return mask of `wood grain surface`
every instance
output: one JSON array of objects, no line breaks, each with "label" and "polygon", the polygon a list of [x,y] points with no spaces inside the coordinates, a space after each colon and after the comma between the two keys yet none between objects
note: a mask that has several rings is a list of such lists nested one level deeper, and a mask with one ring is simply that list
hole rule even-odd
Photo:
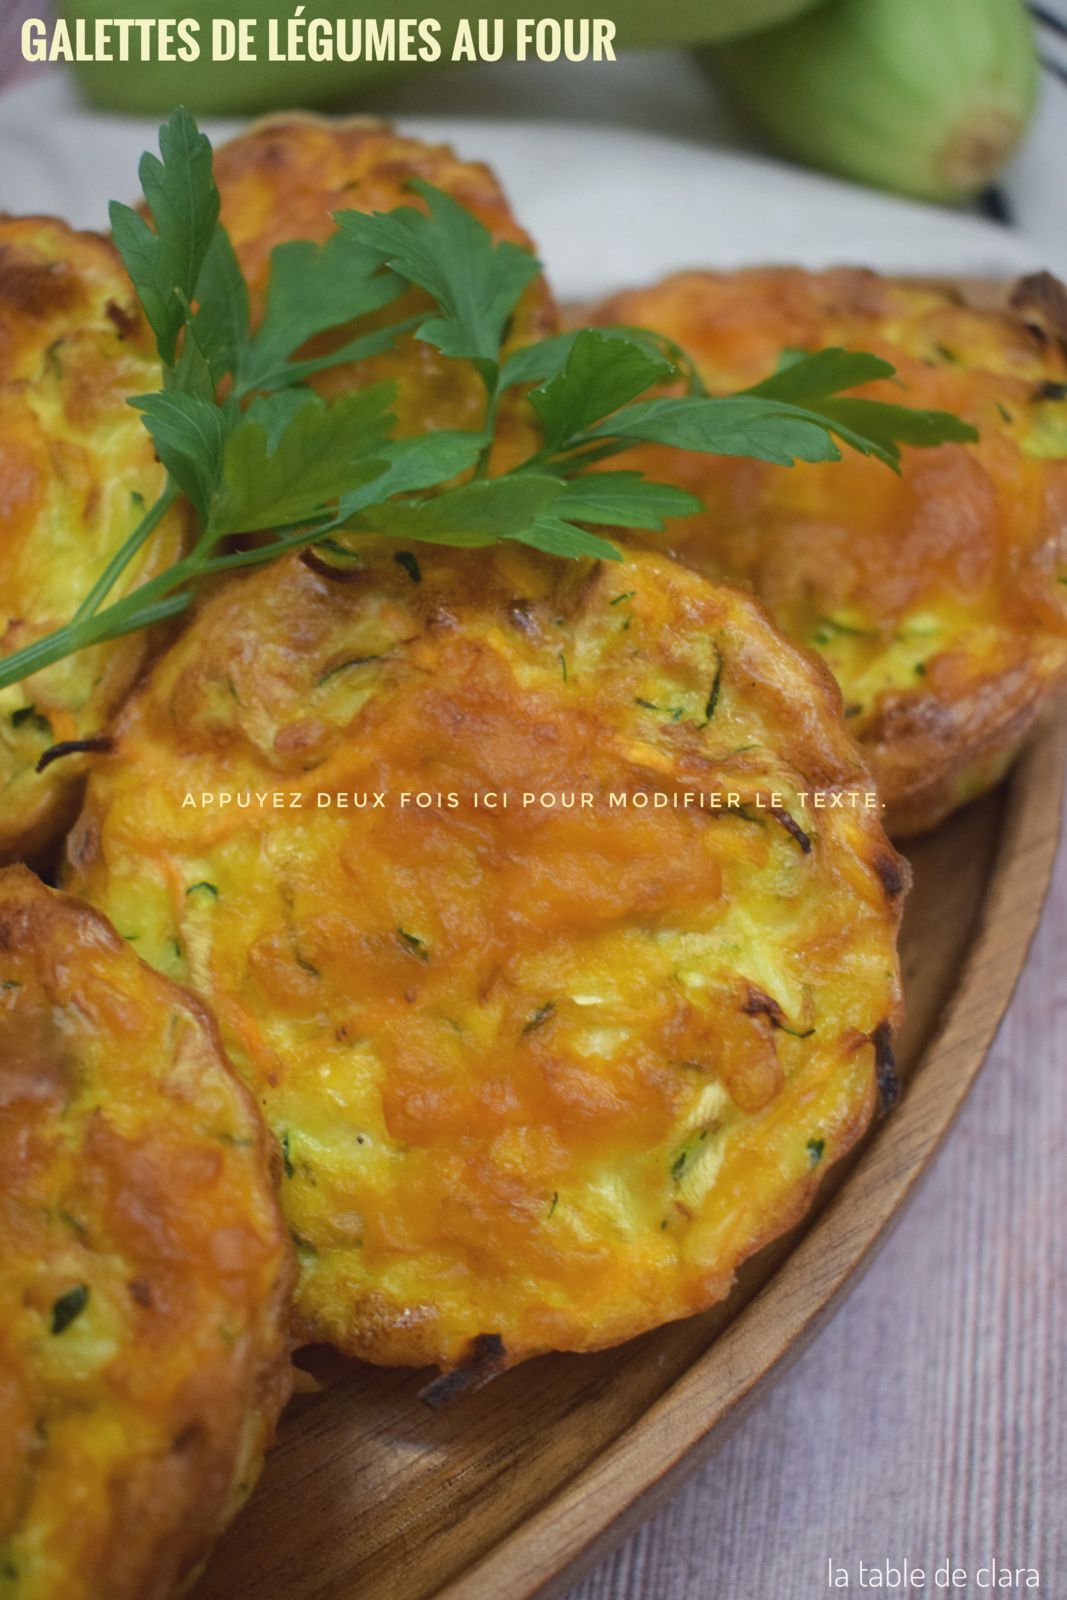
[{"label": "wood grain surface", "polygon": [[947,1558],[969,1571],[968,1585],[953,1592],[980,1600],[976,1570],[994,1556],[1005,1565],[1037,1566],[1047,1600],[1067,1597],[1067,1271],[1067,854],[1063,850],[1031,955],[993,1051],[932,1171],[878,1260],[820,1337],[727,1442],[651,1521],[569,1595],[569,1600],[813,1600],[827,1594],[827,1560],[849,1567],[856,1590],[859,1563],[906,1557],[929,1568]]}]

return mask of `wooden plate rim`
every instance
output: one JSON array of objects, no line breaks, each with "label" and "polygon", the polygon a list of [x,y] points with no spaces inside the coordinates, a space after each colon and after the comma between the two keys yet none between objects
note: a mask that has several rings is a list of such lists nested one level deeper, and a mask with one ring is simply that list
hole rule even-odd
[{"label": "wooden plate rim", "polygon": [[999,836],[974,939],[939,1027],[923,1052],[900,1105],[873,1136],[842,1189],[762,1290],[676,1383],[569,1484],[459,1577],[438,1591],[437,1600],[526,1600],[560,1594],[645,1519],[728,1434],[769,1381],[786,1370],[869,1265],[943,1141],[985,1058],[1015,988],[1047,894],[1059,840],[1067,753],[1067,721],[1060,720],[1028,748],[1009,779]]}]

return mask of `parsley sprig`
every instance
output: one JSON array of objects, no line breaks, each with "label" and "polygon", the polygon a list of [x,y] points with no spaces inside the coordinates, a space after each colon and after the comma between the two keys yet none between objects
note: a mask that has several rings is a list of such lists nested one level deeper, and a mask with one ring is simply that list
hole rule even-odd
[{"label": "parsley sprig", "polygon": [[[155,340],[163,372],[158,392],[132,397],[166,472],[165,487],[110,560],[69,623],[0,662],[1,688],[85,647],[137,631],[184,611],[204,581],[320,542],[352,552],[363,532],[454,546],[485,546],[513,540],[560,557],[621,559],[599,528],[663,529],[667,519],[699,511],[702,502],[678,487],[647,481],[639,472],[588,470],[644,441],[777,463],[837,460],[844,445],[899,470],[900,446],[974,440],[975,431],[956,417],[858,398],[848,391],[894,372],[889,364],[870,354],[835,349],[789,359],[773,377],[739,395],[709,397],[686,353],[666,338],[637,328],[579,329],[507,353],[508,335],[521,298],[541,268],[528,249],[499,240],[450,196],[417,179],[411,185],[426,207],[402,206],[387,214],[339,213],[337,232],[323,244],[295,240],[273,250],[263,315],[253,327],[249,291],[221,218],[210,143],[187,112],[179,108],[160,130],[160,156],[145,153],[138,173],[151,222],[125,205],[111,205],[112,232]],[[396,438],[392,383],[352,390],[328,405],[307,384],[319,372],[389,350],[407,334],[476,369],[486,394],[482,429]],[[195,512],[196,530],[186,554],[164,571],[108,603],[120,579],[172,506],[183,497]],[[498,409],[524,393],[540,447],[505,475],[489,476]],[[328,333],[328,351],[310,356],[308,345]],[[251,548],[234,539],[255,532]],[[424,308],[412,316],[413,290]],[[409,312],[388,320],[389,306]]]}]

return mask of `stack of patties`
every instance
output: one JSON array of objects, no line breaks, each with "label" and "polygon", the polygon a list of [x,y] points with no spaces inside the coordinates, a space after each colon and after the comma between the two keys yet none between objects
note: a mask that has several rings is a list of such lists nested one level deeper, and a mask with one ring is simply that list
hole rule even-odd
[{"label": "stack of patties", "polygon": [[[372,1362],[498,1369],[543,1351],[602,1347],[722,1300],[743,1260],[803,1217],[823,1175],[897,1093],[891,1040],[902,1015],[896,942],[907,869],[884,835],[875,781],[851,731],[884,712],[867,656],[862,721],[809,645],[856,639],[917,624],[906,595],[942,583],[943,569],[915,539],[897,611],[854,618],[836,594],[825,604],[827,639],[785,637],[752,593],[631,542],[618,563],[560,560],[514,544],[467,551],[368,537],[280,559],[210,585],[181,631],[78,655],[1,694],[14,790],[35,795],[31,827],[10,831],[12,855],[53,841],[89,764],[85,806],[68,842],[62,898],[17,869],[0,878],[0,1129],[11,1180],[0,1203],[0,1431],[16,1445],[0,1468],[0,1588],[16,1600],[160,1600],[187,1582],[251,1480],[287,1389],[287,1340],[324,1340]],[[31,357],[11,366],[21,339],[14,291],[0,297],[0,348],[13,436],[65,468],[63,503],[43,467],[7,528],[8,648],[64,619],[130,531],[116,507],[156,494],[160,470],[126,397],[159,383],[137,314],[108,246],[43,223],[32,228],[35,282],[66,283],[63,321],[41,289]],[[503,238],[524,241],[488,171],[371,125],[288,118],[269,123],[218,154],[223,212],[260,316],[269,248],[287,239],[330,237],[332,212],[422,204],[404,185],[429,177]],[[477,428],[485,397],[470,372],[410,335],[391,350],[315,378],[324,395],[392,377],[404,431]],[[1048,654],[1060,623],[1037,559],[1000,562],[999,636],[1047,653],[1024,674],[1027,715],[1060,668]],[[1005,430],[945,459],[961,482],[1017,451],[1019,498],[1037,520],[1055,515],[1056,479]],[[703,461],[703,470],[760,512],[778,480],[821,485],[821,468],[778,469]],[[493,470],[529,454],[538,419],[516,389],[499,416]],[[907,461],[902,488],[882,466],[868,469],[948,529],[952,504]],[[509,329],[513,348],[554,331],[552,301],[537,278]],[[140,556],[165,565],[187,527],[180,501]],[[947,667],[912,633],[907,671],[936,694]],[[1031,385],[1052,384],[1060,358],[1019,336]],[[936,540],[967,570],[965,529]],[[966,328],[992,343],[1005,325],[976,318]],[[838,546],[862,564],[860,520]],[[852,517],[847,464],[835,515]],[[920,394],[962,407],[954,389]]]}]

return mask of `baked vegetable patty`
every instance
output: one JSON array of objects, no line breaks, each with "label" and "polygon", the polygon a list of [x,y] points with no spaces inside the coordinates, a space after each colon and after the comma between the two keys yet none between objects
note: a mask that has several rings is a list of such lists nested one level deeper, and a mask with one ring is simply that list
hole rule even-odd
[{"label": "baked vegetable patty", "polygon": [[147,968],[94,910],[45,888],[24,868],[0,872],[0,1468],[0,1596],[17,1600],[165,1600],[190,1579],[258,1474],[261,1455],[289,1389],[287,1313],[292,1276],[291,1247],[276,1202],[271,1142],[246,1091],[229,1070],[213,1027],[199,1004]]},{"label": "baked vegetable patty", "polygon": [[482,1344],[510,1362],[548,1349],[595,1349],[700,1309],[727,1293],[739,1263],[803,1214],[824,1169],[856,1140],[891,1081],[890,1033],[900,1013],[896,936],[905,869],[884,837],[872,783],[840,716],[840,695],[821,664],[783,640],[755,600],[647,553],[614,564],[565,564],[508,546],[476,552],[365,542],[355,563],[332,552],[281,562],[215,591],[129,707],[70,841],[69,878],[155,966],[189,983],[215,1010],[229,1053],[259,1098],[285,1152],[284,1203],[300,1256],[299,1330],[375,1362],[456,1365]]},{"label": "baked vegetable patty", "polygon": [[[160,369],[152,341],[118,256],[108,242],[47,218],[0,218],[0,655],[9,655],[66,622],[163,488],[164,474],[137,412],[127,404],[128,398],[159,387]],[[146,658],[149,639],[138,634],[80,652],[0,692],[0,861],[33,855],[53,844],[76,814],[80,785],[92,753],[70,751],[38,773],[37,766],[45,752],[73,741],[100,740]],[[113,598],[177,560],[184,535],[184,514],[175,507],[128,568],[113,592]]]},{"label": "baked vegetable patty", "polygon": [[[222,146],[215,154],[215,172],[222,202],[222,217],[251,290],[253,320],[260,321],[273,249],[296,240],[323,243],[336,232],[336,212],[387,212],[403,205],[424,211],[425,201],[412,185],[419,180],[445,192],[490,231],[495,239],[530,247],[530,238],[516,220],[496,178],[486,164],[460,160],[448,145],[431,144],[399,134],[388,125],[363,118],[342,119],[287,113],[263,119],[248,133]],[[470,363],[449,359],[410,332],[398,336],[394,349],[320,373],[311,385],[328,398],[381,381],[396,381],[397,432],[401,437],[439,429],[481,429],[487,400],[484,385]],[[555,332],[559,319],[543,275],[527,288],[509,332],[509,349]],[[496,419],[496,462],[501,468],[537,449],[527,409],[512,395],[507,398]],[[410,290],[382,312],[311,344],[309,354],[341,347],[347,338],[376,324],[400,322],[428,308],[428,297]]]},{"label": "baked vegetable patty", "polygon": [[869,397],[953,412],[978,427],[979,442],[905,450],[901,477],[862,457],[784,470],[758,463],[642,447],[633,463],[704,498],[708,511],[670,526],[669,548],[706,575],[751,584],[788,636],[819,652],[842,685],[846,714],[880,781],[890,831],[903,835],[929,827],[1000,778],[1047,700],[1067,679],[1067,293],[1047,274],[1022,282],[1001,309],[975,310],[949,289],[896,282],[859,269],[815,273],[784,267],[727,274],[693,272],[615,296],[593,312],[594,321],[654,327],[686,348],[711,392],[731,391],[766,379],[790,352],[839,345],[881,354],[897,368],[897,378],[869,386]]}]

